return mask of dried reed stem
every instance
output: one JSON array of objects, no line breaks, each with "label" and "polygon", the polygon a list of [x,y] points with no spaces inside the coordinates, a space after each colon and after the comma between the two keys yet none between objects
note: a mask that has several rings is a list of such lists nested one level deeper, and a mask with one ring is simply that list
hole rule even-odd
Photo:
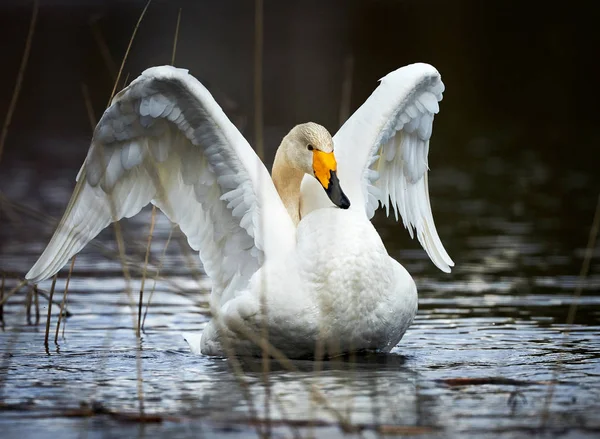
[{"label": "dried reed stem", "polygon": [[261,160],[264,160],[263,120],[263,86],[262,82],[263,76],[263,12],[263,0],[255,0],[255,21],[254,60],[254,102],[255,106],[254,111],[255,144],[257,153]]},{"label": "dried reed stem", "polygon": [[[56,227],[59,222],[57,219],[26,206],[14,202],[7,199],[3,199],[2,193],[0,191],[0,203],[4,203],[4,207],[10,208],[52,227]],[[87,246],[92,246],[102,254],[106,258],[112,260],[119,260],[119,254],[101,242],[93,240]],[[137,260],[127,257],[126,262],[130,269],[141,275],[143,266],[143,260]],[[182,290],[177,283],[169,279],[162,280],[171,287],[174,294],[183,295],[187,295],[186,291]],[[149,271],[156,270],[156,267],[149,261],[148,266]]]},{"label": "dried reed stem", "polygon": [[53,297],[55,289],[57,278],[57,273],[53,278],[50,292],[49,294],[48,305],[47,320],[46,322],[45,339],[44,343],[46,347],[47,349],[48,347],[49,331],[50,327],[52,307],[53,301]]},{"label": "dried reed stem", "polygon": [[134,39],[140,24],[152,0],[148,0],[137,22],[131,37],[120,67],[118,73],[118,74],[113,87],[110,98],[108,102],[107,107],[109,106],[116,92],[117,86],[120,80],[125,63],[127,59]]},{"label": "dried reed stem", "polygon": [[37,285],[34,285],[33,290],[33,295],[35,310],[35,323],[36,327],[39,324],[40,318],[39,297]]},{"label": "dried reed stem", "polygon": [[29,325],[33,324],[31,322],[31,310],[33,291],[33,286],[32,286],[27,293],[25,303],[26,316],[27,324]]},{"label": "dried reed stem", "polygon": [[137,336],[136,339],[137,348],[136,357],[136,372],[137,394],[140,414],[143,418],[145,411],[144,402],[143,376],[141,350],[142,352],[142,342],[141,337]]},{"label": "dried reed stem", "polygon": [[3,315],[4,309],[3,303],[4,296],[5,284],[6,274],[2,271],[2,276],[0,288],[0,303],[2,303],[0,306],[0,322],[4,323],[4,313]]},{"label": "dried reed stem", "polygon": [[[144,263],[138,306],[138,321],[137,336],[140,337],[143,324],[142,323],[143,292],[147,273],[147,267],[153,234],[157,210],[155,205],[152,205],[152,211],[151,222],[147,245]],[[176,53],[182,8],[179,8],[178,16],[175,31],[171,61],[171,65],[174,65]],[[147,307],[144,316],[144,322],[147,312]],[[154,293],[154,287],[151,292]],[[149,299],[148,304],[149,306],[150,301]],[[169,241],[171,236],[169,235]],[[166,252],[166,245],[165,250]]]},{"label": "dried reed stem", "polygon": [[0,191],[0,208],[6,215],[11,222],[19,228],[19,231],[23,232],[23,227],[19,217],[15,211],[9,199]]},{"label": "dried reed stem", "polygon": [[178,37],[180,25],[181,15],[182,10],[183,9],[179,8],[178,16],[176,26],[172,52],[171,65],[175,66],[175,59],[177,47]]},{"label": "dried reed stem", "polygon": [[340,106],[339,111],[339,126],[341,127],[349,117],[351,108],[351,100],[353,76],[354,60],[354,56],[350,55],[344,60],[343,75]]},{"label": "dried reed stem", "polygon": [[147,302],[142,323],[141,331],[143,331],[147,315],[148,309],[155,291],[156,286],[156,282],[163,264],[167,249],[171,240],[173,232],[176,226],[173,226],[171,229],[164,247],[161,256],[154,278],[153,286]]},{"label": "dried reed stem", "polygon": [[[126,280],[126,290],[131,302],[134,302],[131,296],[130,281],[130,275],[126,263],[124,243],[120,224],[117,220],[114,199],[110,196],[111,215],[113,219],[113,224],[124,276]],[[144,402],[143,383],[141,357],[141,340],[138,329],[137,345],[136,362],[137,388],[137,392],[140,414],[144,417]],[[149,0],[142,11],[134,29],[120,67],[107,107],[109,106],[114,96],[134,39],[141,22],[152,0]],[[133,314],[134,326],[135,328],[135,314]]]},{"label": "dried reed stem", "polygon": [[147,272],[147,268],[154,228],[157,210],[156,212],[156,206],[153,205],[152,210],[151,221],[147,244],[143,270],[140,290],[139,294],[138,311],[138,316],[137,337],[140,337],[141,333],[142,317],[143,294]]},{"label": "dried reed stem", "polygon": [[[267,340],[251,331],[244,323],[238,322],[233,322],[228,328],[260,347],[262,351],[267,351],[271,357],[278,361],[281,366],[291,372],[299,373],[299,370],[289,358]],[[351,424],[344,418],[343,414],[333,407],[329,402],[325,396],[315,385],[307,384],[306,387],[311,392],[312,396],[316,402],[321,404],[325,409],[335,416],[342,426],[347,427]],[[219,314],[215,314],[213,318],[219,318]]]},{"label": "dried reed stem", "polygon": [[[61,323],[66,303],[69,285],[76,258],[77,255],[74,255],[71,261],[70,267],[66,281],[65,288],[63,295],[63,298],[61,303],[60,312],[58,317],[56,329],[54,342],[58,345],[58,337]],[[63,338],[64,336],[64,330],[63,332]]]},{"label": "dried reed stem", "polygon": [[198,284],[198,288],[200,288],[202,274],[198,268],[194,256],[193,256],[186,238],[182,231],[177,237],[177,242],[184,256],[185,261],[194,278]]},{"label": "dried reed stem", "polygon": [[[591,227],[589,233],[588,240],[581,269],[579,275],[579,281],[574,292],[573,299],[570,305],[566,321],[567,327],[563,333],[562,344],[564,346],[570,333],[570,329],[574,322],[579,301],[583,289],[584,281],[588,274],[600,226],[600,194],[599,194]],[[550,407],[559,373],[560,373],[563,366],[564,348],[558,356],[553,372],[552,380],[551,380],[545,400],[542,415],[541,426],[544,427],[548,420]]]},{"label": "dried reed stem", "polygon": [[[260,159],[264,162],[264,137],[263,126],[264,122],[263,115],[263,62],[264,34],[264,0],[255,0],[254,55],[254,124],[256,152]],[[262,354],[262,371],[263,381],[265,388],[265,396],[264,409],[266,419],[270,420],[270,410],[271,388],[269,379],[270,367],[270,357],[268,349],[263,349]],[[265,280],[263,276],[261,291],[260,302],[262,321],[261,335],[262,339],[268,342],[267,310],[265,293],[266,289]],[[266,437],[271,435],[271,426],[267,422],[263,433]],[[262,231],[264,227],[261,215],[260,227]]]},{"label": "dried reed stem", "polygon": [[91,30],[107,69],[113,82],[116,78],[117,74],[117,69],[116,64],[111,54],[105,39],[99,26],[97,19],[91,19],[90,24]]},{"label": "dried reed stem", "polygon": [[87,85],[84,83],[82,83],[81,86],[83,96],[87,114],[93,133],[96,123],[96,118],[92,103]]},{"label": "dried reed stem", "polygon": [[8,132],[16,106],[22,85],[24,75],[27,65],[30,53],[33,37],[38,15],[39,7],[39,1],[35,0],[34,2],[32,15],[25,47],[23,55],[17,77],[17,80],[6,117],[3,125],[2,132],[0,136],[0,160],[1,160],[4,147]]},{"label": "dried reed stem", "polygon": [[22,288],[27,282],[26,280],[23,280],[16,286],[2,297],[0,300],[0,306],[2,306],[6,303],[8,299]]},{"label": "dried reed stem", "polygon": [[[248,408],[252,420],[258,420],[258,417],[248,383],[244,378],[244,371],[238,358],[228,338],[224,338],[223,343],[223,348],[230,364],[232,366],[234,375],[242,389]],[[216,309],[213,318],[218,327],[223,327],[220,319],[220,315]],[[262,430],[260,425],[255,425],[256,432],[259,437],[263,436]]]},{"label": "dried reed stem", "polygon": [[127,86],[130,75],[130,72],[128,72],[123,83],[122,89],[123,88],[125,88]]}]

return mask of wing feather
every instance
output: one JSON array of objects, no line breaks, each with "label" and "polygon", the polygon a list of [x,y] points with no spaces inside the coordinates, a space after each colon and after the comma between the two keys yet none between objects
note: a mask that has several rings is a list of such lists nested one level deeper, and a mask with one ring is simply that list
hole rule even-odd
[{"label": "wing feather", "polygon": [[391,206],[397,221],[399,215],[412,238],[415,234],[434,264],[447,273],[454,264],[444,248],[436,230],[430,204],[427,178],[429,143],[432,132],[434,115],[438,113],[444,86],[436,69],[426,64],[414,64],[399,69],[385,76],[378,87],[359,109],[353,114],[334,137],[340,182],[351,202],[353,208],[364,208],[369,219],[373,216],[378,204],[384,207],[389,217]]},{"label": "wing feather", "polygon": [[[203,86],[185,70],[164,66],[149,69],[116,96],[96,127],[89,152],[78,176],[76,187],[66,211],[48,246],[26,277],[34,283],[49,278],[103,229],[113,221],[134,215],[151,202],[161,209],[170,220],[178,224],[193,249],[199,252],[206,272],[213,281],[213,299],[217,305],[224,303],[241,287],[268,257],[276,257],[294,245],[295,229],[273,185],[267,170],[249,145]],[[268,233],[262,233],[259,226],[264,226]]]}]

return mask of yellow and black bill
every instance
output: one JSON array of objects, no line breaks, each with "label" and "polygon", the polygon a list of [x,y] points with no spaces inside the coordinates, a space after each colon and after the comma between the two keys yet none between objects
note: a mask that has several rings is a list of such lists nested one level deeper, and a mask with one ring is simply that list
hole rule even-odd
[{"label": "yellow and black bill", "polygon": [[314,174],[317,179],[322,185],[331,201],[337,206],[343,209],[348,209],[350,206],[350,201],[344,193],[341,188],[339,180],[337,176],[337,164],[333,152],[328,153],[317,150],[313,150],[313,168]]}]

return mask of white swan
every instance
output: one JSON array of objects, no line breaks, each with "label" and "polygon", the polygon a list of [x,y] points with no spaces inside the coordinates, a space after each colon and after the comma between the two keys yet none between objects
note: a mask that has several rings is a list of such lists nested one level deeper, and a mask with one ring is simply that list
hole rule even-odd
[{"label": "white swan", "polygon": [[255,342],[266,327],[270,343],[289,357],[311,356],[319,343],[329,356],[353,350],[390,351],[400,340],[418,310],[416,285],[406,270],[389,256],[370,220],[379,203],[399,213],[412,236],[413,230],[436,266],[447,273],[453,264],[436,233],[430,206],[427,182],[427,158],[433,120],[444,89],[439,73],[429,64],[415,64],[390,72],[367,100],[332,138],[325,128],[313,123],[296,126],[283,140],[275,159],[272,178],[254,151],[207,91],[188,71],[167,66],[150,68],[116,96],[97,125],[88,154],[77,178],[77,184],[65,213],[47,248],[25,277],[34,283],[49,278],[113,220],[133,216],[152,201],[186,234],[190,246],[199,253],[206,272],[212,281],[211,306],[214,316],[204,330],[200,341],[192,341],[192,348],[208,355],[222,355],[229,347],[239,354],[258,355],[262,351]]}]

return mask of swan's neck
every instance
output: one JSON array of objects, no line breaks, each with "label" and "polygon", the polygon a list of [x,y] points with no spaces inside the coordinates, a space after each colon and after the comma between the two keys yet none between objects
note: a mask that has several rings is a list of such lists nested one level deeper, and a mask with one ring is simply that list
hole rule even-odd
[{"label": "swan's neck", "polygon": [[272,170],[272,178],[276,189],[294,224],[297,225],[300,220],[300,187],[304,173],[290,165],[284,154],[283,148],[280,147],[276,154]]}]

